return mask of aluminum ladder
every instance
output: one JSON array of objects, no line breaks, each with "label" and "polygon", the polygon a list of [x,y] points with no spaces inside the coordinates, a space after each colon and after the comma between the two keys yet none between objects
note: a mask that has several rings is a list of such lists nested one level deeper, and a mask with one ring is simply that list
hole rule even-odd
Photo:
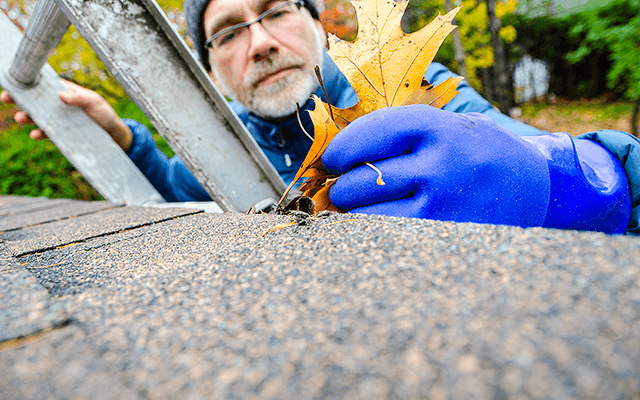
[{"label": "aluminum ladder", "polygon": [[135,205],[164,202],[162,198],[124,153],[98,125],[81,111],[63,104],[57,97],[57,92],[66,88],[46,61],[49,54],[58,44],[72,22],[129,95],[209,194],[222,211],[246,211],[252,206],[278,199],[285,188],[285,183],[266,157],[157,4],[152,0],[39,0],[23,36],[10,20],[0,11],[0,84],[47,134],[69,161],[105,199]]}]

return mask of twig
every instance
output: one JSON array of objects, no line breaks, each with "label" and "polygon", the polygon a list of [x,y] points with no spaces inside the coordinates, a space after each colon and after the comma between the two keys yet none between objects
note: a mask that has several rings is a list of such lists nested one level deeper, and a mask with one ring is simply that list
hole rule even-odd
[{"label": "twig", "polygon": [[329,108],[330,115],[335,124],[336,123],[334,115],[333,116],[332,106],[328,97],[322,78],[319,66],[317,64],[315,67],[315,73],[316,75],[323,92],[325,97],[327,101],[327,104]]},{"label": "twig", "polygon": [[300,116],[300,107],[298,102],[296,102],[296,108],[297,106],[296,113],[297,119],[299,123],[300,127],[303,132],[309,139],[313,141],[314,139],[305,129],[302,123]]},{"label": "twig", "polygon": [[375,170],[378,174],[377,184],[383,186],[381,185],[385,185],[385,183],[382,178],[382,172],[376,167],[372,164],[367,162],[367,163],[364,164]]}]

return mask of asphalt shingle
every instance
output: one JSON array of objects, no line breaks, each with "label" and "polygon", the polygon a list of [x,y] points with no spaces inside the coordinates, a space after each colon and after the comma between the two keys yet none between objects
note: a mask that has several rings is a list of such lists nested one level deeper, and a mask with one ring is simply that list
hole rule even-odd
[{"label": "asphalt shingle", "polygon": [[21,266],[10,256],[3,243],[0,243],[0,343],[31,335],[36,333],[65,323],[68,317],[63,309],[63,304],[54,300],[50,294],[38,281],[35,277]]},{"label": "asphalt shingle", "polygon": [[13,215],[7,215],[0,219],[0,232],[12,230],[40,224],[79,216],[101,210],[124,206],[121,204],[116,204],[104,201],[97,201],[91,202],[85,201],[63,200],[65,201],[54,202],[42,210],[42,205],[37,203],[33,205],[35,209],[28,209],[28,212],[21,206],[21,212]]},{"label": "asphalt shingle", "polygon": [[[634,398],[640,396],[640,271],[640,241],[636,238],[593,233],[342,214],[334,214],[284,227],[292,218],[285,215],[202,214],[186,215],[20,256],[15,259],[54,297],[71,321],[34,342],[0,351],[1,362],[12,366],[7,390],[45,398],[48,390],[61,398],[207,398],[312,399],[431,398],[435,399],[500,398]],[[127,220],[137,220],[140,208],[123,206]],[[107,382],[109,390],[92,391],[87,382]]]},{"label": "asphalt shingle", "polygon": [[40,225],[33,226],[22,229],[0,233],[0,239],[3,240],[9,250],[13,255],[17,256],[53,248],[96,237],[142,226],[189,214],[200,212],[196,210],[173,208],[151,208],[141,207],[136,210],[132,207],[103,210],[99,212]]}]

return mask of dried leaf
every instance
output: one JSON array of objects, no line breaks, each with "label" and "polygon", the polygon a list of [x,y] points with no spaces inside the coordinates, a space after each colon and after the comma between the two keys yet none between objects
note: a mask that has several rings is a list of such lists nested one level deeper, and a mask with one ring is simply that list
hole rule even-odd
[{"label": "dried leaf", "polygon": [[[286,195],[293,186],[297,180],[304,176],[309,178],[304,182],[300,189],[303,193],[309,197],[305,192],[309,191],[309,187],[314,188],[313,192],[314,194],[322,188],[326,179],[336,177],[326,171],[321,161],[321,157],[326,147],[340,130],[333,121],[330,116],[328,110],[318,98],[314,96],[316,104],[316,110],[310,113],[311,119],[314,125],[314,140],[310,149],[295,177],[285,192],[280,201],[281,203]],[[318,211],[325,210],[315,205]]]},{"label": "dried leaf", "polygon": [[315,110],[310,112],[314,127],[314,141],[308,154],[295,177],[294,182],[303,177],[308,177],[299,189],[315,201],[317,210],[337,210],[329,201],[329,189],[337,177],[327,172],[322,165],[321,157],[326,147],[341,129],[360,116],[385,107],[413,104],[426,104],[441,108],[458,93],[456,89],[462,78],[450,78],[434,88],[423,80],[424,72],[433,59],[444,39],[456,27],[451,23],[460,6],[444,16],[439,15],[429,24],[417,32],[406,34],[401,29],[400,22],[409,0],[350,0],[357,12],[359,26],[357,39],[350,43],[331,35],[329,54],[352,85],[359,99],[357,104],[345,110],[332,107],[335,121],[331,118],[327,104],[315,97]]}]

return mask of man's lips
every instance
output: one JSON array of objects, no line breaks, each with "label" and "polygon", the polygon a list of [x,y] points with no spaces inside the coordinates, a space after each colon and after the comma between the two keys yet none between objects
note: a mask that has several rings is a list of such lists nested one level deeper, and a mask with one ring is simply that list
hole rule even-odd
[{"label": "man's lips", "polygon": [[258,79],[255,86],[274,83],[276,81],[285,77],[289,74],[296,68],[299,66],[288,66],[266,74]]}]

